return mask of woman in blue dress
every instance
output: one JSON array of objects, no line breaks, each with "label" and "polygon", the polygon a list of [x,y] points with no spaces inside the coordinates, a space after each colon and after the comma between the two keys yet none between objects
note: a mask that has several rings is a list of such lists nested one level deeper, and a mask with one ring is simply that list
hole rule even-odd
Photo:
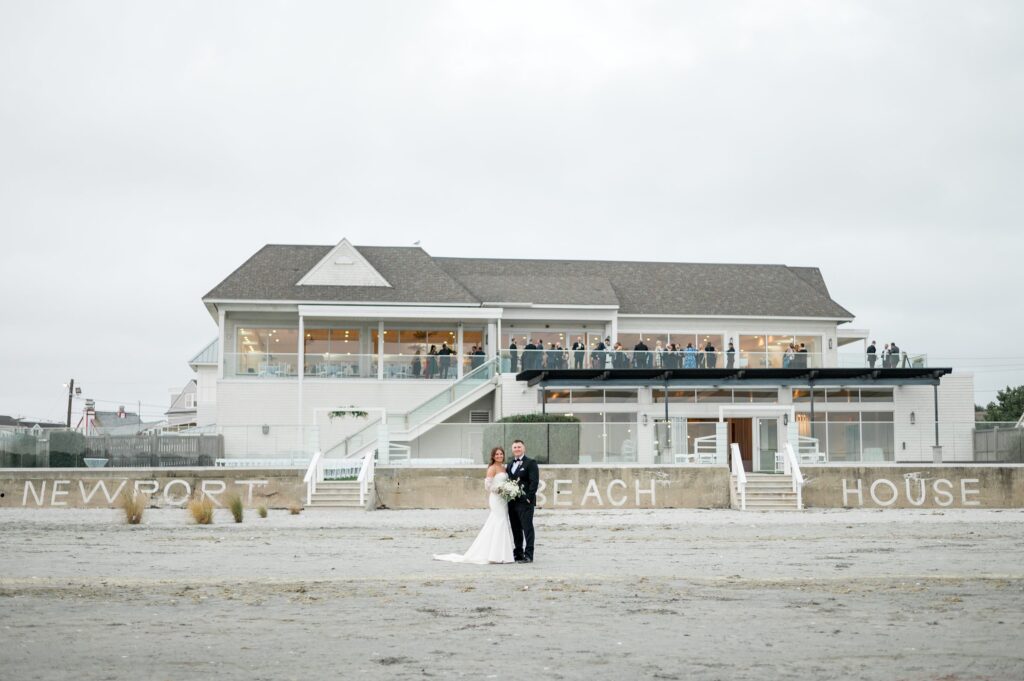
[{"label": "woman in blue dress", "polygon": [[689,342],[684,350],[684,363],[683,368],[688,369],[695,369],[697,365],[696,351],[692,344]]}]

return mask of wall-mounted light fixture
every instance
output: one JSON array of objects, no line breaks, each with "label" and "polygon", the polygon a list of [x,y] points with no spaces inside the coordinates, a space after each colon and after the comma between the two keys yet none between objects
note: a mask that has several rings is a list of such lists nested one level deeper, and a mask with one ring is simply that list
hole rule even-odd
[{"label": "wall-mounted light fixture", "polygon": [[916,416],[915,412],[912,411],[910,414],[910,423],[911,425],[915,425],[916,421]]},{"label": "wall-mounted light fixture", "polygon": [[829,336],[828,343],[828,348],[829,350],[833,349],[833,339],[830,337]]},{"label": "wall-mounted light fixture", "polygon": [[263,434],[265,435],[269,434],[270,429],[269,425],[264,424],[261,429]]},{"label": "wall-mounted light fixture", "polygon": [[648,426],[648,415],[643,413],[642,418],[642,422],[644,426]]},{"label": "wall-mounted light fixture", "polygon": [[788,426],[789,424],[789,415],[790,414],[786,413],[783,416],[783,422],[784,426]]}]

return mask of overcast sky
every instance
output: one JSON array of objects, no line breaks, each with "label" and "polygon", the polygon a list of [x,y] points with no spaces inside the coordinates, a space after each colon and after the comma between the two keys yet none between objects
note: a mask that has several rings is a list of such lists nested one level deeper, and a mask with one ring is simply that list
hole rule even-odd
[{"label": "overcast sky", "polygon": [[63,420],[67,379],[74,377],[102,409],[141,404],[145,418],[161,418],[173,388],[194,376],[185,362],[217,334],[200,298],[265,243],[409,245],[418,240],[432,255],[779,263],[820,267],[834,297],[880,340],[975,373],[977,400],[988,402],[1000,386],[1024,383],[1024,233],[1021,223],[1024,171],[1024,2],[514,2],[91,2],[0,2],[0,359],[0,413]]}]

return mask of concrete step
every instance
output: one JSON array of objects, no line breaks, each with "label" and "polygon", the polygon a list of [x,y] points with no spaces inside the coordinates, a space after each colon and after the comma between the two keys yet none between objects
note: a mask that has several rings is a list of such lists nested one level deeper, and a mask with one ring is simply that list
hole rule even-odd
[{"label": "concrete step", "polygon": [[349,503],[343,503],[333,502],[327,503],[321,502],[319,503],[315,502],[305,507],[308,509],[342,509],[363,510],[363,506],[357,503],[353,504]]}]

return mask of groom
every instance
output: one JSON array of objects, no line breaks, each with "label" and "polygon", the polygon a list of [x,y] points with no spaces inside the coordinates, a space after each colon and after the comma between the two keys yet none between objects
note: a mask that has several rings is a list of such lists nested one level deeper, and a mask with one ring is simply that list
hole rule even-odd
[{"label": "groom", "polygon": [[539,482],[539,468],[537,462],[525,456],[526,449],[523,440],[513,440],[512,448],[513,460],[509,463],[507,471],[509,478],[519,484],[524,492],[522,496],[508,503],[508,512],[514,541],[513,554],[516,563],[533,563],[534,537],[533,516]]}]

